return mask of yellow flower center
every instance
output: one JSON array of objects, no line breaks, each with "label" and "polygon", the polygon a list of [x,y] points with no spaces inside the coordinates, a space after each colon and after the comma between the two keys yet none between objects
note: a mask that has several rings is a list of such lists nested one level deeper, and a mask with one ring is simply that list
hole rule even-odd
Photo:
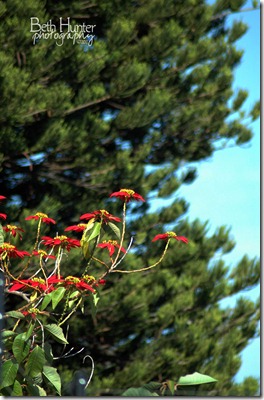
[{"label": "yellow flower center", "polygon": [[8,223],[7,227],[9,230],[13,230],[14,228],[14,230],[18,229],[18,227],[13,225],[9,225]]},{"label": "yellow flower center", "polygon": [[171,237],[176,237],[177,236],[175,232],[170,231],[165,233],[169,236],[167,237],[173,238]]},{"label": "yellow flower center", "polygon": [[56,236],[55,239],[60,239],[62,241],[68,240],[67,236],[62,235],[60,236]]},{"label": "yellow flower center", "polygon": [[45,280],[41,278],[32,278],[32,281],[37,282],[43,284],[45,284]]},{"label": "yellow flower center", "polygon": [[83,278],[84,281],[91,284],[92,283],[95,281],[95,277],[93,276],[88,275],[84,275]]},{"label": "yellow flower center", "polygon": [[109,214],[108,211],[104,210],[100,210],[101,214],[104,215],[108,215]]},{"label": "yellow flower center", "polygon": [[43,250],[38,250],[38,254],[41,256],[46,256],[47,254],[47,252]]},{"label": "yellow flower center", "polygon": [[48,218],[48,215],[40,212],[36,213],[35,215],[42,219],[43,218]]},{"label": "yellow flower center", "polygon": [[68,280],[68,282],[79,283],[80,281],[80,279],[76,277],[72,276],[69,276],[65,278],[66,283]]},{"label": "yellow flower center", "polygon": [[15,246],[8,243],[2,243],[4,244],[0,245],[1,248],[8,251],[8,250],[12,250],[15,249]]},{"label": "yellow flower center", "polygon": [[113,240],[104,240],[103,243],[106,243],[111,244],[115,246],[118,244],[117,241]]},{"label": "yellow flower center", "polygon": [[86,228],[87,226],[87,224],[85,224],[81,223],[77,225],[78,227],[82,228],[82,227]]},{"label": "yellow flower center", "polygon": [[30,313],[34,314],[38,314],[39,312],[40,311],[36,308],[31,308],[27,311]]},{"label": "yellow flower center", "polygon": [[125,192],[129,194],[131,196],[132,196],[136,193],[132,190],[128,189],[120,189],[120,192]]}]

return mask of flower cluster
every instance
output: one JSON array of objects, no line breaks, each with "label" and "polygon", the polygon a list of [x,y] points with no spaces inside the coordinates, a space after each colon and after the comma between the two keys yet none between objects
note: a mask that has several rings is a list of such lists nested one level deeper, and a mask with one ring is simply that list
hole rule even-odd
[{"label": "flower cluster", "polygon": [[[0,213],[0,218],[4,219],[4,221],[7,217],[7,215],[2,213]],[[1,195],[0,197],[0,201],[6,199],[6,197]]]},{"label": "flower cluster", "polygon": [[117,241],[111,240],[106,241],[106,240],[96,246],[99,248],[107,248],[109,252],[110,257],[114,254],[115,250],[115,249],[119,249],[124,253],[126,253],[126,250],[117,243]]},{"label": "flower cluster", "polygon": [[117,222],[121,222],[121,219],[118,217],[116,217],[109,213],[108,211],[104,210],[96,210],[95,212],[83,214],[80,218],[80,220],[86,220],[88,221],[92,219],[95,221],[106,223],[113,221]]},{"label": "flower cluster", "polygon": [[22,237],[22,236],[20,232],[24,232],[24,230],[23,229],[16,226],[17,225],[12,225],[8,224],[7,226],[3,226],[3,230],[6,232],[9,232],[14,238],[18,234],[21,239]]},{"label": "flower cluster", "polygon": [[25,279],[17,281],[12,282],[10,287],[9,290],[10,292],[20,290],[24,290],[30,288],[37,289],[41,291],[49,293],[55,289],[54,284],[60,282],[61,280],[55,275],[45,280],[42,278],[35,277],[31,279]]},{"label": "flower cluster", "polygon": [[37,212],[35,215],[29,216],[24,219],[27,220],[39,220],[45,223],[50,224],[48,223],[56,224],[56,221],[53,219],[48,217],[48,215],[40,212]]},{"label": "flower cluster", "polygon": [[157,235],[153,238],[152,242],[159,240],[163,240],[167,241],[172,238],[178,241],[181,241],[186,243],[186,244],[188,243],[188,239],[187,238],[183,236],[179,236],[174,232],[165,232],[167,233]]},{"label": "flower cluster", "polygon": [[[46,214],[38,212],[25,218],[26,221],[32,221],[36,231],[34,246],[30,252],[18,249],[13,243],[17,237],[22,239],[23,229],[14,224],[6,224],[0,232],[0,267],[5,275],[6,293],[10,296],[19,296],[24,302],[14,313],[10,312],[10,317],[15,318],[12,335],[8,335],[8,341],[18,341],[17,347],[8,343],[7,353],[3,357],[4,363],[10,363],[14,358],[19,365],[18,369],[19,373],[15,379],[13,386],[17,383],[18,393],[27,393],[27,383],[20,371],[26,371],[29,377],[33,376],[36,372],[36,364],[41,383],[46,381],[41,376],[53,372],[56,379],[48,379],[50,383],[58,382],[56,368],[48,368],[51,351],[47,346],[49,358],[44,355],[44,346],[50,335],[62,345],[68,342],[61,327],[80,309],[83,313],[86,306],[90,307],[92,315],[96,311],[97,303],[100,297],[100,287],[106,284],[106,279],[112,272],[123,273],[136,273],[154,268],[161,263],[167,251],[172,239],[183,242],[188,244],[188,239],[173,232],[169,232],[158,234],[153,238],[152,243],[160,240],[165,242],[164,249],[159,259],[151,265],[131,270],[118,270],[117,266],[121,264],[131,247],[132,241],[126,246],[127,234],[126,230],[127,226],[126,222],[127,204],[132,201],[146,202],[142,196],[131,189],[121,189],[108,196],[123,201],[122,219],[102,209],[80,215],[81,223],[69,226],[64,229],[65,234],[53,236],[42,236],[43,223],[50,225],[51,230],[56,222]],[[61,264],[70,251],[79,252],[84,268],[75,275],[77,267],[74,257],[69,257],[72,269],[68,276]],[[21,332],[23,332],[23,359],[18,360],[18,349]],[[81,240],[68,237],[66,232],[74,232],[74,234],[82,234]],[[17,258],[19,262],[17,270],[11,263],[11,258]],[[109,240],[107,236],[111,231],[119,240]],[[11,387],[8,376],[6,379],[7,389]],[[6,214],[0,214],[0,218],[7,219]],[[64,355],[70,356],[73,348]],[[41,396],[46,392],[40,387]],[[11,365],[5,364],[6,371]],[[0,197],[0,201],[5,199],[4,195]],[[43,373],[39,371],[43,368]]]},{"label": "flower cluster", "polygon": [[60,235],[62,236],[57,236],[53,238],[52,238],[48,236],[43,236],[42,239],[45,246],[50,247],[60,247],[65,249],[68,251],[70,251],[70,249],[76,247],[80,247],[80,241],[76,239],[72,239],[67,237],[68,236]]},{"label": "flower cluster", "polygon": [[[41,223],[53,224],[57,222],[46,214],[39,212],[24,219],[38,221],[37,232],[37,238],[32,253],[19,249],[14,245],[5,241],[0,246],[0,259],[9,278],[7,282],[9,293],[21,291],[23,296],[30,296],[30,299],[38,299],[30,301],[31,308],[25,308],[24,315],[36,316],[39,312],[34,306],[40,304],[45,295],[54,296],[61,296],[53,293],[60,288],[67,289],[67,297],[76,297],[72,292],[77,291],[77,299],[79,295],[82,301],[87,294],[95,294],[98,286],[106,284],[105,276],[112,272],[123,272],[130,273],[147,270],[156,266],[163,260],[171,238],[188,244],[188,239],[183,236],[179,236],[174,232],[169,231],[155,236],[151,242],[161,240],[166,242],[165,248],[159,260],[151,266],[131,271],[123,271],[115,269],[122,259],[120,253],[126,254],[130,247],[126,250],[124,246],[125,228],[126,204],[133,200],[144,202],[145,200],[141,195],[130,189],[120,189],[120,191],[111,193],[109,198],[117,198],[123,201],[123,220],[103,209],[93,211],[81,215],[79,220],[86,221],[65,228],[65,232],[71,231],[83,234],[82,240],[78,240],[65,235],[47,236],[41,236]],[[89,261],[80,278],[70,275],[65,277],[61,276],[60,265],[63,252],[82,247],[83,255]],[[8,271],[10,258],[23,258],[27,256],[31,258],[17,279]],[[98,263],[106,269],[97,278],[86,273],[92,261]],[[16,225],[7,224],[2,230],[9,234],[11,239],[17,235],[20,237],[24,230]],[[32,269],[33,257],[39,257],[39,270],[26,280],[22,278],[29,265]],[[110,227],[121,240],[100,240],[106,230],[103,224]],[[102,260],[98,259],[94,254],[97,249],[106,249],[110,257],[108,264]],[[49,261],[54,260],[54,269],[50,271]],[[122,231],[114,224],[122,222]],[[48,252],[42,249],[43,245],[50,250]],[[6,218],[6,214],[0,214],[0,218]],[[4,196],[0,196],[0,200],[6,199]],[[111,257],[117,252],[115,259]]]},{"label": "flower cluster", "polygon": [[30,256],[30,255],[27,251],[19,250],[15,247],[17,246],[12,245],[9,243],[4,242],[4,243],[0,245],[0,255],[2,260],[3,260],[7,257],[10,258],[14,258],[19,257],[17,258],[22,258],[25,256]]},{"label": "flower cluster", "polygon": [[130,189],[120,189],[120,191],[112,193],[110,196],[111,197],[115,197],[119,198],[123,201],[128,203],[128,202],[132,200],[141,201],[145,202],[144,198],[142,196]]}]

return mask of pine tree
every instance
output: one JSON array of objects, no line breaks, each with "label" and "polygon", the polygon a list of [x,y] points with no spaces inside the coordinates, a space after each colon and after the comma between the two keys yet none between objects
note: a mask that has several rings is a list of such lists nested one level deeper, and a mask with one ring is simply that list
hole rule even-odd
[{"label": "pine tree", "polygon": [[[189,162],[202,160],[212,155],[216,145],[229,143],[244,144],[252,138],[252,131],[241,119],[241,109],[247,97],[246,91],[240,89],[235,95],[232,88],[234,68],[240,63],[243,52],[236,48],[236,42],[246,31],[246,25],[236,21],[230,29],[226,25],[227,14],[243,8],[244,0],[217,1],[211,5],[202,0],[188,0],[184,2],[156,0],[136,1],[51,2],[9,0],[0,4],[1,26],[1,121],[0,141],[1,155],[1,193],[10,199],[8,214],[13,221],[22,221],[25,215],[37,211],[47,212],[62,226],[77,222],[81,214],[100,208],[104,199],[113,191],[125,187],[132,188],[148,200],[143,206],[131,208],[129,231],[132,236],[135,231],[135,252],[127,256],[126,263],[131,269],[148,265],[162,250],[162,245],[150,245],[152,237],[169,226],[190,239],[190,246],[173,246],[161,266],[142,275],[112,276],[104,292],[96,319],[76,317],[76,327],[70,335],[74,345],[84,347],[96,359],[97,375],[89,387],[89,393],[111,393],[155,379],[176,377],[196,371],[209,373],[220,381],[213,389],[217,395],[228,395],[241,388],[234,389],[232,380],[241,363],[239,354],[258,333],[259,305],[241,297],[232,309],[220,309],[219,300],[256,285],[259,280],[259,262],[244,257],[232,271],[222,260],[221,255],[231,251],[234,246],[224,226],[208,238],[206,226],[198,221],[190,223],[182,218],[189,205],[177,196],[177,189],[183,184],[191,183],[196,178],[196,171],[188,166]],[[95,37],[92,46],[66,41],[59,47],[54,39],[41,39],[33,45],[30,18],[37,17],[43,24],[51,19],[58,29],[62,17],[64,24],[70,15],[72,25],[84,23],[94,25]],[[152,197],[163,199],[175,192],[175,200],[171,206],[154,213],[148,213]],[[60,362],[66,378],[70,367],[78,368],[82,356],[68,363]],[[257,103],[248,114],[252,121],[257,118],[259,107]],[[109,212],[118,212],[117,204],[109,200]],[[80,266],[76,262],[72,267],[77,271]],[[187,172],[181,172],[181,166],[187,166]],[[250,383],[253,395],[257,388]]]}]

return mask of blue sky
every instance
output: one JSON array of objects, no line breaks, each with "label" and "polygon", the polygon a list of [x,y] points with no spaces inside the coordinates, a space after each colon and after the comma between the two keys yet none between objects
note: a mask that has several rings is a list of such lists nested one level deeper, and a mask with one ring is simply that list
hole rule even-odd
[{"label": "blue sky", "polygon": [[[231,227],[231,234],[237,244],[233,251],[224,257],[228,264],[235,265],[245,253],[251,257],[260,256],[260,121],[256,120],[251,126],[254,133],[254,137],[250,144],[242,147],[235,147],[215,152],[213,157],[198,164],[198,177],[194,183],[181,187],[178,194],[191,204],[187,215],[190,220],[197,218],[203,221],[210,220],[210,229],[209,234],[214,232],[217,227],[224,225]],[[240,88],[249,90],[249,96],[243,107],[244,111],[249,111],[254,102],[260,98],[260,10],[255,10],[235,14],[227,18],[229,22],[235,19],[242,19],[249,27],[247,32],[237,43],[237,47],[244,50],[244,54],[241,64],[236,68],[233,88]],[[242,366],[236,378],[239,383],[247,376],[252,375],[260,378],[260,340],[256,339],[242,352]],[[243,294],[253,299],[259,296],[260,286]],[[225,301],[222,305],[234,304],[234,299]],[[245,8],[250,7],[252,2],[248,2]]]}]

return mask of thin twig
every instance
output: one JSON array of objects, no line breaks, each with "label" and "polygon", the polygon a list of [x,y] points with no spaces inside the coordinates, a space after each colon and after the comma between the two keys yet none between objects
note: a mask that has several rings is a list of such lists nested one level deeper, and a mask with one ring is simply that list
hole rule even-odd
[{"label": "thin twig", "polygon": [[89,357],[92,363],[92,368],[89,379],[88,380],[84,389],[86,389],[88,386],[92,378],[94,371],[94,363],[93,359],[90,355],[86,355],[83,359],[83,364],[85,360],[88,356]]},{"label": "thin twig", "polygon": [[17,291],[10,291],[7,289],[3,290],[5,291],[5,293],[9,294],[13,294],[21,297],[26,301],[27,301],[29,304],[30,300],[27,296],[27,295],[21,292]]}]

